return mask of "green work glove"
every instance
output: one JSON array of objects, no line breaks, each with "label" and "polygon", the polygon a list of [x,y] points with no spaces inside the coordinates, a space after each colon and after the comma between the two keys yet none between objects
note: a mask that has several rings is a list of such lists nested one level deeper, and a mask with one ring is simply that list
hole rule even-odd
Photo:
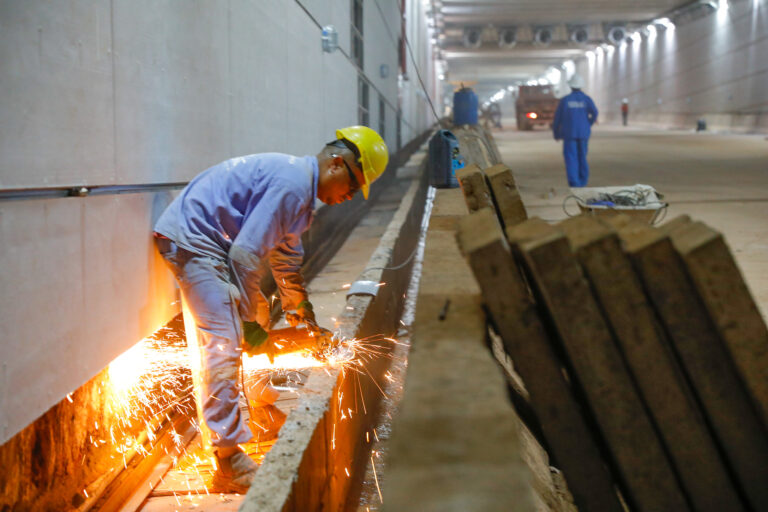
[{"label": "green work glove", "polygon": [[286,313],[286,319],[291,326],[295,327],[300,324],[305,324],[307,328],[313,331],[319,330],[313,308],[312,304],[307,300],[302,300],[298,305],[295,313]]},{"label": "green work glove", "polygon": [[268,334],[258,322],[253,322],[243,321],[243,336],[244,340],[243,347],[243,351],[250,355],[254,355],[262,353],[265,345],[268,338]]}]

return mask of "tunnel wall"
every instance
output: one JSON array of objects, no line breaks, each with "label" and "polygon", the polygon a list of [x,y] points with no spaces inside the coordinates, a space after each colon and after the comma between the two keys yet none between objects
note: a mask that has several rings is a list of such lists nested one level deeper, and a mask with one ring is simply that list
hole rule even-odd
[{"label": "tunnel wall", "polygon": [[629,124],[681,128],[694,128],[698,118],[705,118],[710,129],[743,132],[768,132],[768,49],[768,4],[763,0],[731,0],[728,11],[714,12],[691,22],[679,24],[673,31],[660,29],[654,41],[644,35],[641,41],[618,48],[609,56],[605,54],[582,60],[577,65],[577,70],[587,80],[585,91],[594,98],[600,111],[600,122],[621,123],[620,104],[623,97],[629,99]]},{"label": "tunnel wall", "polygon": [[[231,156],[266,151],[313,154],[334,137],[334,128],[358,123],[358,76],[364,76],[370,84],[370,125],[378,129],[379,93],[385,101],[386,139],[391,150],[397,150],[396,110],[402,101],[401,143],[411,140],[431,124],[426,99],[412,87],[399,90],[397,40],[402,25],[397,2],[364,3],[364,63],[362,71],[351,61],[350,0],[260,1],[231,0],[226,2],[122,0],[52,2],[0,0],[0,180],[0,194],[51,187],[151,184],[187,181],[200,171]],[[115,357],[166,322],[178,311],[176,288],[151,243],[150,229],[175,192],[168,191],[50,199],[0,200],[0,321],[4,327],[4,341],[0,347],[0,389],[13,391],[0,394],[0,444],[102,370]],[[330,54],[321,52],[320,30],[314,20],[321,25],[332,24],[338,29],[340,50]],[[418,59],[430,52],[421,38],[411,41]],[[421,2],[410,2],[406,13],[420,15]]]}]

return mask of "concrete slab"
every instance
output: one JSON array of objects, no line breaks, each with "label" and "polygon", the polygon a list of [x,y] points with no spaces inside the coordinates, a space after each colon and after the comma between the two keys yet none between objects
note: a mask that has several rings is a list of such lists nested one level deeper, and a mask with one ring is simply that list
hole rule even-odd
[{"label": "concrete slab", "polygon": [[713,431],[733,472],[736,476],[744,493],[755,510],[768,508],[768,489],[764,484],[764,468],[768,466],[768,438],[757,415],[744,390],[713,324],[697,295],[669,238],[646,225],[631,223],[619,228],[618,232],[656,312],[691,382]]},{"label": "concrete slab", "polygon": [[657,427],[677,473],[695,509],[701,511],[740,510],[741,504],[694,396],[655,317],[629,259],[623,252],[616,232],[608,225],[588,216],[578,216],[562,222],[557,225],[567,236],[589,281],[641,394]]},{"label": "concrete slab", "polygon": [[551,455],[564,473],[576,505],[583,511],[619,511],[623,509],[613,488],[612,479],[600,454],[597,441],[590,430],[563,372],[562,365],[551,344],[533,300],[495,217],[489,209],[461,219],[459,235],[460,244],[483,291],[483,298],[489,309],[493,323],[503,339],[504,347],[512,359],[530,397],[530,402],[545,436]]},{"label": "concrete slab", "polygon": [[472,164],[456,171],[456,176],[463,192],[467,207],[470,213],[475,212],[483,208],[495,209],[489,188],[481,168],[477,164]]},{"label": "concrete slab", "polygon": [[517,189],[512,171],[508,167],[503,164],[497,164],[488,168],[484,171],[492,196],[495,207],[504,226],[511,226],[523,221],[528,218],[526,211],[519,193]]},{"label": "concrete slab", "polygon": [[765,426],[768,427],[768,329],[760,313],[728,246],[720,233],[700,222],[693,222],[672,232],[670,236],[674,245],[684,260],[686,268],[716,327],[741,378],[745,384]]},{"label": "concrete slab", "polygon": [[[550,227],[539,230],[539,235],[530,239],[517,237],[518,226],[507,230],[508,238],[520,255],[534,283],[538,298],[545,304],[554,327],[572,368],[571,378],[577,382],[584,394],[611,454],[632,506],[645,511],[668,510],[690,510],[672,469],[608,327],[570,248],[565,236]],[[526,232],[526,222],[519,225],[519,231]]]}]

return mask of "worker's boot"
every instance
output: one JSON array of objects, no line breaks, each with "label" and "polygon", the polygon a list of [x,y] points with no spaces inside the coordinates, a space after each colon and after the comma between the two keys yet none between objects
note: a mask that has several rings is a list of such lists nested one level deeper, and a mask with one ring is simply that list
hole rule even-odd
[{"label": "worker's boot", "polygon": [[249,414],[249,425],[254,437],[253,442],[267,442],[278,438],[279,432],[286,420],[287,416],[283,411],[273,405],[265,405],[258,407],[251,407]]},{"label": "worker's boot", "polygon": [[216,455],[217,468],[212,479],[212,491],[219,493],[238,493],[243,494],[247,492],[259,467],[243,450],[239,450],[229,457],[221,459]]}]

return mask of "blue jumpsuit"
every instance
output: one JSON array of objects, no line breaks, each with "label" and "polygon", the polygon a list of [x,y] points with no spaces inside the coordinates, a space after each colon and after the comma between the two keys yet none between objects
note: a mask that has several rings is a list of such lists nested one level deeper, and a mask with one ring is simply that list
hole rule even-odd
[{"label": "blue jumpsuit", "polygon": [[314,156],[298,157],[274,153],[267,153],[234,158],[212,167],[195,177],[162,214],[154,228],[156,234],[161,235],[159,247],[179,283],[182,295],[194,318],[200,350],[200,409],[214,446],[231,446],[251,440],[252,434],[239,408],[238,372],[240,360],[241,321],[256,321],[267,328],[270,309],[260,289],[261,278],[270,267],[280,292],[283,310],[295,309],[307,297],[299,271],[303,258],[301,235],[309,227],[317,194],[318,162]]},{"label": "blue jumpsuit", "polygon": [[588,140],[591,133],[591,128],[598,116],[598,111],[592,99],[580,90],[575,90],[568,95],[562,98],[558,105],[552,127],[555,140],[563,139],[563,154],[565,162],[568,182],[570,187],[583,187],[587,185],[589,174],[589,169],[587,161]]}]

